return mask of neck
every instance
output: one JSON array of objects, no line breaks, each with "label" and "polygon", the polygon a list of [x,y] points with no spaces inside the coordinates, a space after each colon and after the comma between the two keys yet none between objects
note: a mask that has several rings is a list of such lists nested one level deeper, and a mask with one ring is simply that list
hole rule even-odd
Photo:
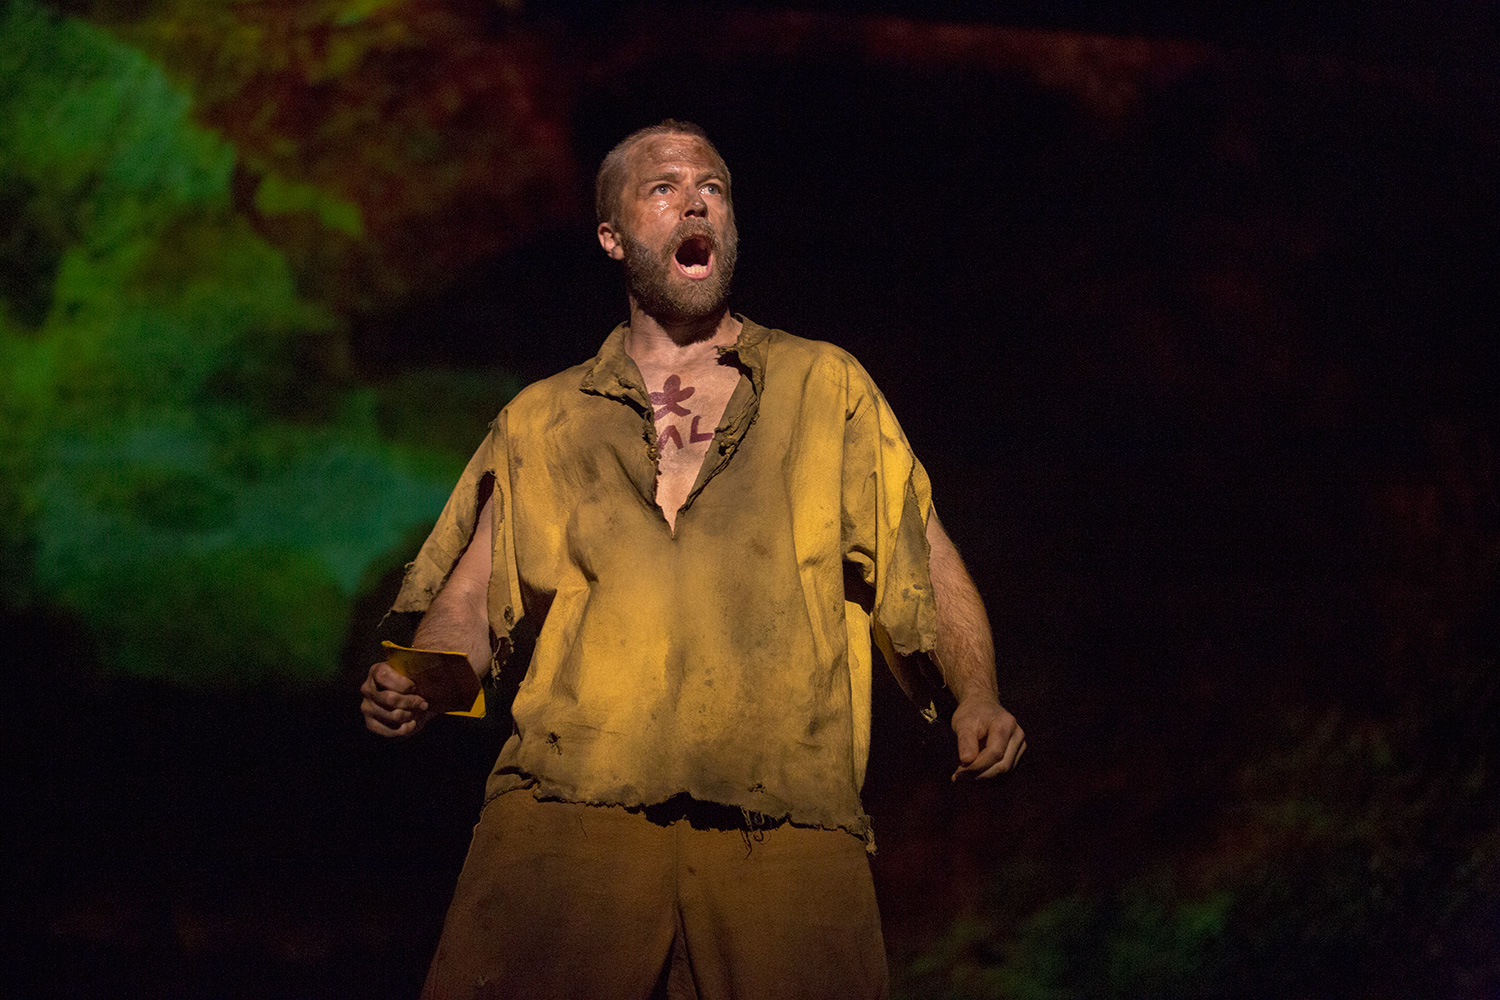
[{"label": "neck", "polygon": [[645,312],[632,296],[630,303],[630,323],[625,335],[626,352],[636,358],[652,356],[679,356],[731,345],[737,340],[742,324],[725,309],[704,318],[678,323],[665,322]]}]

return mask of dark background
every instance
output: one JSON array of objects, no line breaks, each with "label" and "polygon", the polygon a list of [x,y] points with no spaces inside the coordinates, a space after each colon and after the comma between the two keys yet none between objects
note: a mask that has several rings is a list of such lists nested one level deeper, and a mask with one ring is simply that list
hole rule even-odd
[{"label": "dark background", "polygon": [[[877,677],[875,747],[865,794],[881,847],[875,863],[897,995],[915,997],[1500,996],[1500,690],[1495,677],[1497,535],[1494,295],[1500,112],[1493,7],[1478,4],[1272,5],[1247,14],[1163,3],[1102,14],[1079,5],[889,4],[783,8],[447,4],[82,5],[10,7],[10,30],[40,37],[88,24],[87,44],[137,52],[189,100],[186,121],[233,147],[234,166],[213,225],[270,248],[320,321],[277,319],[277,338],[235,341],[214,363],[247,376],[157,404],[173,413],[247,413],[234,438],[300,433],[297,456],[359,446],[444,485],[514,386],[587,358],[625,308],[619,277],[595,244],[588,186],[595,163],[627,131],[670,115],[706,126],[732,168],[742,248],[733,305],[757,321],[848,347],[880,383],[932,477],[937,505],[987,599],[999,646],[1002,698],[1025,725],[1031,749],[1017,773],[985,787],[953,787],[951,734],[920,722],[887,676]],[[256,543],[181,594],[139,575],[80,590],[47,559],[71,521],[50,470],[72,453],[39,430],[10,448],[4,625],[17,670],[8,741],[15,997],[410,996],[421,981],[505,720],[440,720],[414,741],[391,745],[363,732],[354,688],[394,622],[378,623],[447,486],[390,516],[391,544],[371,545],[353,590],[292,589],[254,614],[240,610],[304,569]],[[1,258],[11,359],[71,340],[62,260],[92,239],[80,207],[108,184],[50,187],[9,131],[0,200],[14,220]],[[103,362],[44,399],[15,376],[6,405],[15,427],[87,425],[159,418],[116,401]],[[335,625],[294,671],[258,652],[282,623],[322,614]],[[276,175],[355,207],[357,233],[316,200],[272,212],[264,178]],[[106,608],[124,602],[149,638],[127,648]],[[52,69],[9,65],[7,101]],[[197,507],[186,546],[218,529]],[[133,603],[142,586],[178,597]],[[347,414],[367,399],[368,427]]]}]

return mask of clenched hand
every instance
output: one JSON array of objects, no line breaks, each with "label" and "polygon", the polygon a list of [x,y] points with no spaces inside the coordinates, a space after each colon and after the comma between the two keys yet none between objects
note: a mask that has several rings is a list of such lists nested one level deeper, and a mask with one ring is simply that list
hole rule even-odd
[{"label": "clenched hand", "polygon": [[956,735],[960,765],[951,777],[953,781],[990,779],[1013,768],[1020,758],[1026,745],[1024,733],[1013,715],[1002,707],[995,698],[986,694],[967,698],[959,703],[952,716],[951,726]]},{"label": "clenched hand", "polygon": [[367,728],[376,734],[389,737],[404,737],[413,735],[424,727],[430,716],[428,703],[419,696],[409,693],[415,685],[413,681],[399,673],[385,661],[372,665],[360,689],[362,695],[361,710]]}]

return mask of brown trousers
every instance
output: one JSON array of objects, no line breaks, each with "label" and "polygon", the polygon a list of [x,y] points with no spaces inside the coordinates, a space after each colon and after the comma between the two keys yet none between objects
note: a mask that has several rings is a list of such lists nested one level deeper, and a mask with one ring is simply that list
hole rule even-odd
[{"label": "brown trousers", "polygon": [[862,842],[846,832],[782,826],[755,832],[712,824],[714,809],[697,804],[673,813],[544,801],[520,789],[496,797],[482,812],[423,992],[425,1000],[484,998],[545,1000],[645,1000],[650,997],[757,1000],[781,998],[871,1000],[888,996],[886,959],[868,861]]}]

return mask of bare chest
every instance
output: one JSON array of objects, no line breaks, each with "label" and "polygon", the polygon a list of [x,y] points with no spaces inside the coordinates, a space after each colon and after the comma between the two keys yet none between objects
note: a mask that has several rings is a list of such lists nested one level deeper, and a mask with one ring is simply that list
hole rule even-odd
[{"label": "bare chest", "polygon": [[704,367],[679,370],[664,368],[642,371],[650,394],[656,430],[658,456],[657,501],[669,525],[675,529],[675,516],[690,492],[709,449],[717,425],[740,378],[739,369],[723,364],[713,364]]}]

